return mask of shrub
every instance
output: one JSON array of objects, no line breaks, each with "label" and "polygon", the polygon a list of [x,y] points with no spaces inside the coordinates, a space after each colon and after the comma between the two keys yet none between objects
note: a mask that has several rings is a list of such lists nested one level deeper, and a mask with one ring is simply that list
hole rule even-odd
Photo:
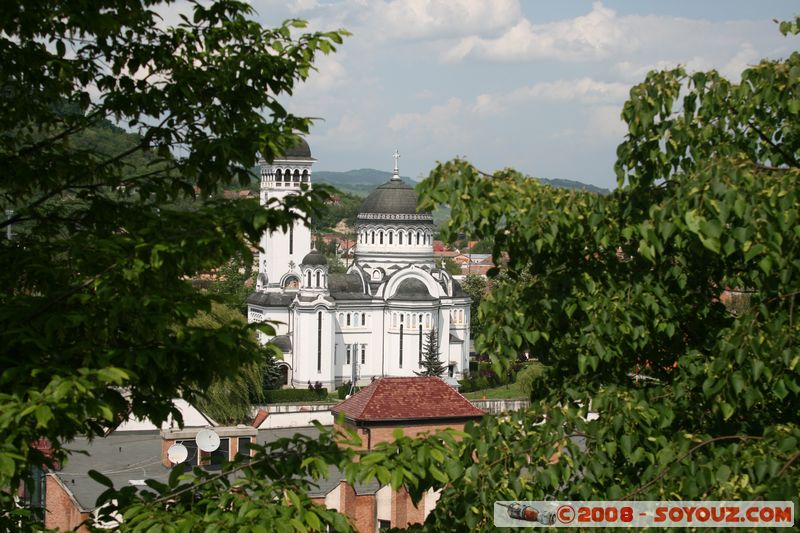
[{"label": "shrub", "polygon": [[268,404],[273,403],[319,401],[327,396],[327,389],[321,387],[319,391],[313,388],[311,389],[283,389],[264,391],[264,402]]}]

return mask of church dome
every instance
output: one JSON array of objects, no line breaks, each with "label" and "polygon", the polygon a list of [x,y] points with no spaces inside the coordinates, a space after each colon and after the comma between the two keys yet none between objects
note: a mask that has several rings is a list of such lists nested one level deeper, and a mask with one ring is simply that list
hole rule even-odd
[{"label": "church dome", "polygon": [[302,260],[300,264],[308,266],[313,266],[322,265],[327,266],[327,259],[323,254],[316,250],[311,250],[310,254],[309,252]]},{"label": "church dome", "polygon": [[414,278],[410,278],[401,282],[394,294],[390,299],[409,300],[434,300],[424,282]]},{"label": "church dome", "polygon": [[285,157],[289,159],[306,158],[306,159],[311,158],[311,153],[310,148],[308,144],[304,139],[300,138],[298,143],[292,147],[286,150]]},{"label": "church dome", "polygon": [[359,211],[359,218],[366,219],[382,218],[378,215],[390,215],[386,218],[432,219],[430,213],[417,213],[417,194],[413,188],[398,178],[392,178],[391,180],[375,189],[363,202]]}]

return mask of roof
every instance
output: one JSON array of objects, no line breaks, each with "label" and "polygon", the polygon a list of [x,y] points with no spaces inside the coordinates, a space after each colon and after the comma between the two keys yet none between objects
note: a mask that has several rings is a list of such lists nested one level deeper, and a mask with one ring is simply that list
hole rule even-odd
[{"label": "roof", "polygon": [[311,153],[310,148],[307,142],[303,139],[299,137],[299,142],[290,148],[285,151],[284,157],[289,159],[304,158],[311,158]]},{"label": "roof", "polygon": [[347,274],[337,273],[329,274],[328,281],[328,285],[329,291],[332,297],[337,300],[360,299],[373,299],[370,295],[365,293],[361,278],[357,273],[353,272]]},{"label": "roof", "polygon": [[411,186],[398,179],[392,179],[378,187],[364,200],[359,211],[358,219],[374,219],[432,220],[431,212],[417,212],[417,194]]},{"label": "roof", "polygon": [[274,345],[278,348],[284,353],[288,353],[292,351],[292,346],[291,339],[286,335],[280,335],[272,338],[269,343]]},{"label": "roof", "polygon": [[312,265],[327,265],[328,263],[326,257],[320,252],[313,248],[302,260],[300,264],[309,266]]},{"label": "roof", "polygon": [[[129,485],[129,480],[154,479],[166,483],[171,470],[162,465],[162,440],[159,430],[116,433],[104,438],[95,438],[90,441],[81,437],[64,444],[71,452],[61,470],[51,472],[75,498],[82,511],[89,511],[95,508],[97,497],[106,490],[105,486],[98,483],[88,476],[88,470],[94,469],[109,477],[117,488]],[[258,430],[256,439],[258,444],[262,445],[299,434],[314,439],[319,436],[319,431],[316,427]],[[329,467],[331,478],[311,481],[318,486],[309,490],[310,497],[323,497],[334,488],[344,476],[335,467]],[[372,494],[381,487],[375,480],[367,483],[360,483],[355,486],[357,494]]]},{"label": "roof", "polygon": [[389,299],[392,300],[404,300],[427,301],[435,299],[430,293],[425,283],[415,278],[410,278],[405,280],[401,281],[396,291]]},{"label": "roof", "polygon": [[351,397],[331,408],[334,415],[341,413],[348,419],[358,422],[377,422],[428,421],[452,419],[477,419],[483,417],[484,413],[438,377],[385,377],[377,380]]},{"label": "roof", "polygon": [[295,297],[295,293],[271,292],[252,292],[247,298],[246,303],[263,307],[277,307],[286,308],[291,304]]}]

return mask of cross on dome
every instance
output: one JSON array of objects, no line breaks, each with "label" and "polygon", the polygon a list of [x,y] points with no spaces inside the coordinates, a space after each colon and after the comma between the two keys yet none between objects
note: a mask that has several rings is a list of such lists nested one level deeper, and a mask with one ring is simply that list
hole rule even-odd
[{"label": "cross on dome", "polygon": [[392,179],[395,180],[399,180],[399,172],[398,161],[400,157],[398,150],[395,150],[395,152],[393,155],[394,160],[395,160]]}]

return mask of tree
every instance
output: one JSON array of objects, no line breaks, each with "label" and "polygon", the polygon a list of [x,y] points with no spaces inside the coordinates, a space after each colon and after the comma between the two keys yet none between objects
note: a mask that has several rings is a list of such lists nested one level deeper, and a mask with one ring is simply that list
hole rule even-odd
[{"label": "tree", "polygon": [[420,365],[424,370],[421,372],[414,372],[420,376],[432,376],[441,377],[447,369],[443,362],[440,359],[440,351],[437,333],[435,329],[432,329],[426,334],[423,349],[422,359]]},{"label": "tree", "polygon": [[[215,379],[210,385],[207,390],[197,396],[196,404],[202,411],[221,424],[233,425],[246,422],[250,418],[253,403],[259,403],[263,398],[263,376],[268,375],[273,376],[278,370],[271,348],[262,347],[264,354],[254,362],[241,365],[236,374],[230,377]],[[241,327],[247,323],[245,317],[238,311],[220,303],[213,302],[209,311],[199,313],[188,322],[188,326],[216,330],[228,324],[236,324]],[[259,346],[253,331],[250,340],[254,345]]]},{"label": "tree", "polygon": [[482,329],[482,321],[479,312],[479,305],[487,291],[488,287],[488,281],[486,277],[475,274],[468,274],[460,283],[463,290],[471,298],[470,311],[470,331],[473,338],[478,336]]},{"label": "tree", "polygon": [[[800,235],[797,231],[800,169],[800,54],[792,53],[785,61],[763,61],[743,72],[740,83],[729,82],[714,71],[688,74],[683,68],[653,73],[632,89],[621,113],[629,132],[617,151],[618,189],[606,196],[552,189],[509,169],[487,176],[461,159],[442,164],[420,186],[424,210],[444,202],[452,207],[450,229],[469,228],[477,238],[495,238],[495,262],[505,251],[510,282],[495,286],[480,305],[485,327],[476,344],[502,368],[524,346],[530,346],[554,378],[540,381],[543,397],[530,411],[469,428],[459,453],[466,471],[445,490],[426,527],[491,529],[491,511],[477,508],[474,501],[513,500],[696,499],[795,500],[800,492],[800,424],[800,326],[796,318],[795,299],[800,292]],[[751,305],[732,314],[720,300],[727,287],[748,291]],[[797,33],[798,20],[780,25],[783,32]],[[530,418],[545,416],[532,432]],[[589,409],[600,415],[588,421]]]},{"label": "tree", "polygon": [[[249,4],[233,0],[191,4],[192,11],[175,27],[167,27],[153,9],[157,2],[103,0],[88,7],[85,2],[18,3],[4,7],[0,23],[0,188],[0,208],[14,212],[0,223],[0,231],[13,226],[14,240],[0,240],[0,498],[0,530],[39,529],[14,503],[17,486],[29,477],[30,467],[50,461],[29,446],[44,437],[55,446],[55,460],[66,460],[62,443],[78,435],[97,436],[129,412],[159,422],[168,416],[174,396],[193,400],[214,382],[234,377],[243,365],[258,364],[262,353],[252,338],[253,326],[230,322],[212,330],[190,323],[199,313],[210,311],[212,296],[195,291],[187,280],[198,272],[212,270],[234,257],[253,260],[248,243],[256,245],[264,231],[288,226],[301,213],[313,214],[327,196],[321,187],[262,208],[255,200],[226,201],[219,192],[234,181],[246,186],[258,154],[270,160],[297,142],[297,134],[307,133],[310,120],[288,113],[279,101],[311,72],[316,54],[330,52],[342,39],[342,32],[300,33],[305,23],[292,20],[272,30],[251,21]],[[86,133],[110,120],[138,134],[130,144],[79,142]],[[187,199],[197,200],[190,210],[180,204]]]},{"label": "tree", "polygon": [[452,275],[461,275],[462,272],[461,265],[451,258],[447,257],[442,259],[442,268],[447,272]]}]

